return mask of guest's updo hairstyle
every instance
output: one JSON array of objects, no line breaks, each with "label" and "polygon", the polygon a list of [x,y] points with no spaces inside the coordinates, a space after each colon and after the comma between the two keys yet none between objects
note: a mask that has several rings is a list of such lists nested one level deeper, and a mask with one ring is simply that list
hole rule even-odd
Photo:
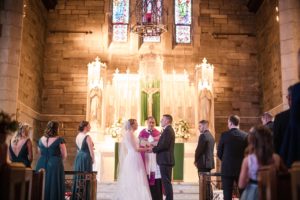
[{"label": "guest's updo hairstyle", "polygon": [[125,130],[131,130],[132,128],[132,127],[136,121],[136,119],[128,119],[125,123]]},{"label": "guest's updo hairstyle", "polygon": [[84,121],[84,120],[80,122],[78,129],[79,132],[83,132],[85,128],[86,127],[90,124],[89,123],[88,121]]},{"label": "guest's updo hairstyle", "polygon": [[59,123],[58,121],[49,121],[46,128],[44,132],[44,136],[48,138],[52,137],[56,137],[58,135]]}]

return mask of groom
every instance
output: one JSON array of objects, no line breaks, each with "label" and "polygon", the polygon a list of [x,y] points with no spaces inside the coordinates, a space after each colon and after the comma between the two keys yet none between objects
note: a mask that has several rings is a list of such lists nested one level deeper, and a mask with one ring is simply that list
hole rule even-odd
[{"label": "groom", "polygon": [[172,178],[171,176],[172,174],[172,167],[175,165],[174,156],[175,133],[171,125],[173,120],[171,115],[165,114],[161,120],[161,125],[163,129],[162,133],[158,142],[157,146],[153,147],[152,151],[157,154],[157,162],[160,168],[161,175],[163,186],[166,196],[166,200],[173,200],[173,190],[171,182]]}]

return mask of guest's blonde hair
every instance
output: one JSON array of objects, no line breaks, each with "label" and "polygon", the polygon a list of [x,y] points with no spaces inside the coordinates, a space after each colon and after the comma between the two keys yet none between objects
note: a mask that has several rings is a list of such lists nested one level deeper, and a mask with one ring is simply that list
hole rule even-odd
[{"label": "guest's blonde hair", "polygon": [[25,123],[19,123],[19,127],[17,132],[14,137],[12,141],[13,144],[17,145],[17,144],[22,137],[22,133],[25,132],[27,136],[29,133],[30,129],[31,129],[29,125]]}]

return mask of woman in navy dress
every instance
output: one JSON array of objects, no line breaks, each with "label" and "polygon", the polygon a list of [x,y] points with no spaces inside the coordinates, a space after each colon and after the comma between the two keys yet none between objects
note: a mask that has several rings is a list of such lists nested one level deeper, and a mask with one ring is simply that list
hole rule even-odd
[{"label": "woman in navy dress", "polygon": [[31,167],[31,163],[33,159],[32,147],[32,143],[29,137],[30,128],[29,125],[20,123],[19,128],[16,134],[11,141],[9,147],[9,157],[12,162],[18,162],[22,163],[27,167]]},{"label": "woman in navy dress", "polygon": [[45,189],[44,200],[64,200],[65,187],[64,180],[65,179],[64,174],[64,168],[63,161],[67,156],[67,152],[64,139],[58,136],[59,128],[59,123],[56,121],[49,121],[46,129],[43,136],[41,138],[38,143],[38,147],[40,155],[40,157],[37,163],[36,170],[37,171],[42,168],[46,171],[45,185]]},{"label": "woman in navy dress", "polygon": [[[87,134],[90,130],[90,125],[88,121],[81,121],[78,130],[79,132],[76,138],[77,154],[76,159],[75,157],[74,171],[85,172],[92,172],[92,166],[94,162],[94,153],[93,149],[94,145],[92,140],[90,136]],[[85,178],[81,176],[75,176],[74,178],[74,182],[72,199],[84,199],[88,200],[90,196],[90,183],[88,180],[86,183],[86,187],[84,188],[80,188],[79,185],[79,180]]]}]

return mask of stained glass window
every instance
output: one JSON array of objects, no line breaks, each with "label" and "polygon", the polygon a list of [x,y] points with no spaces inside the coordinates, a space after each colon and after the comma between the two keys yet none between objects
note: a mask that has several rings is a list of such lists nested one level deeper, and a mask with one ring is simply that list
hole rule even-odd
[{"label": "stained glass window", "polygon": [[127,25],[113,25],[113,41],[120,42],[126,42],[127,40]]},{"label": "stained glass window", "polygon": [[191,0],[175,0],[175,33],[176,43],[191,43],[191,33],[192,15],[192,4]]},{"label": "stained glass window", "polygon": [[116,42],[126,42],[127,40],[129,17],[129,0],[113,0],[113,13],[112,17],[113,29],[113,41]]},{"label": "stained glass window", "polygon": [[190,26],[181,26],[177,25],[176,28],[176,43],[189,43],[191,42],[190,31]]}]

